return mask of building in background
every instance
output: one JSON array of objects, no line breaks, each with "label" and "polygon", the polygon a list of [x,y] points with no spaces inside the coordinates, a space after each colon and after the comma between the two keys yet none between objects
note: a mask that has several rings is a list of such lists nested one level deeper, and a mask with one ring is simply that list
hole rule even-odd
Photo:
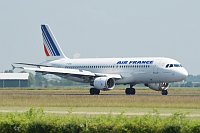
[{"label": "building in background", "polygon": [[29,85],[28,79],[29,75],[29,73],[0,73],[0,88],[11,87],[28,87]]}]

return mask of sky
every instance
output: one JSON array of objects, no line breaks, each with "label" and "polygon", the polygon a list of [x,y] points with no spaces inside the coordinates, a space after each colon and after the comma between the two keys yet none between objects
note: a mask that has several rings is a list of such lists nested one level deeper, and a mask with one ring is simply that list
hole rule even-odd
[{"label": "sky", "polygon": [[1,63],[0,66],[0,72],[11,68],[11,64],[15,62],[38,63],[43,62],[45,59],[42,42],[42,37],[40,27],[41,24],[49,24],[49,25],[62,49],[66,55],[71,58],[78,58],[133,57],[169,57],[177,60],[188,70],[189,74],[200,75],[200,1],[198,0],[144,0],[56,0],[18,0],[14,1],[8,0],[0,0],[0,54]]}]

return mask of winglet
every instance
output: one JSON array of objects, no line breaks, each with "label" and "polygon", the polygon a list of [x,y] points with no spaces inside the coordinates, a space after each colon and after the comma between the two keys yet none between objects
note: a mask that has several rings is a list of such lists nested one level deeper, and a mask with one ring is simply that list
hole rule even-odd
[{"label": "winglet", "polygon": [[12,69],[13,70],[15,70],[16,67],[12,64],[11,63]]},{"label": "winglet", "polygon": [[22,67],[17,67],[12,64],[11,64],[13,72],[16,68],[21,69],[25,69]]}]

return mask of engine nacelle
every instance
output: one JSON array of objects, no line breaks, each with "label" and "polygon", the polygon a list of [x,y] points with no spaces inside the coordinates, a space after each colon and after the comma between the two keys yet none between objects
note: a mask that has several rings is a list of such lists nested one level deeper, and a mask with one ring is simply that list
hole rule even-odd
[{"label": "engine nacelle", "polygon": [[144,85],[150,88],[150,89],[158,91],[167,90],[169,86],[169,83],[148,83],[150,84],[146,84]]},{"label": "engine nacelle", "polygon": [[90,84],[95,87],[94,88],[101,90],[110,90],[114,88],[115,86],[115,80],[113,78],[105,77],[99,77],[95,78],[93,82]]}]

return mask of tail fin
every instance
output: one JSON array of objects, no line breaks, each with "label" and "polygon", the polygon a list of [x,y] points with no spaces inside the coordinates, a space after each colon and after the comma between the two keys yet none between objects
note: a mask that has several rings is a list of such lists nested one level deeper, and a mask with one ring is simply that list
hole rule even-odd
[{"label": "tail fin", "polygon": [[48,61],[49,60],[54,60],[62,58],[67,58],[62,51],[57,41],[56,40],[56,39],[51,31],[49,26],[45,24],[46,25],[41,25],[42,34],[43,38],[44,51],[46,55]]}]

